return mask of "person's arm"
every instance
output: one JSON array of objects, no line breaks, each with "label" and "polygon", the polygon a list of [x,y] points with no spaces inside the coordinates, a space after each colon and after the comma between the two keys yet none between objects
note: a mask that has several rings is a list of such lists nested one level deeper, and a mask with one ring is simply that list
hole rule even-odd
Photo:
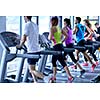
[{"label": "person's arm", "polygon": [[21,48],[25,43],[27,39],[27,36],[24,34],[20,43],[21,44],[16,46],[17,48]]},{"label": "person's arm", "polygon": [[85,32],[84,37],[86,37],[90,34],[89,33],[86,28]]},{"label": "person's arm", "polygon": [[85,37],[85,40],[87,40],[93,33],[92,29],[91,31],[88,27],[86,27],[88,32],[89,33],[87,37]]},{"label": "person's arm", "polygon": [[73,34],[76,34],[77,30],[78,32],[78,27],[76,25],[75,28],[73,32]]},{"label": "person's arm", "polygon": [[56,27],[52,27],[50,30],[50,34],[49,39],[52,40],[53,40],[54,33],[58,31],[57,30]]},{"label": "person's arm", "polygon": [[67,32],[69,31],[65,28],[62,29],[62,34],[64,35],[64,39],[61,41],[63,42],[67,39],[68,35]]}]

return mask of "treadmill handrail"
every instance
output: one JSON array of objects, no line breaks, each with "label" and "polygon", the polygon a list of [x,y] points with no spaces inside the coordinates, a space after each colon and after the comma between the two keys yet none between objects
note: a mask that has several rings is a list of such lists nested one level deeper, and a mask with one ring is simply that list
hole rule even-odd
[{"label": "treadmill handrail", "polygon": [[16,54],[16,57],[21,57],[26,58],[39,59],[40,57],[40,55],[28,54]]},{"label": "treadmill handrail", "polygon": [[86,49],[86,47],[76,45],[72,46],[76,49]]}]

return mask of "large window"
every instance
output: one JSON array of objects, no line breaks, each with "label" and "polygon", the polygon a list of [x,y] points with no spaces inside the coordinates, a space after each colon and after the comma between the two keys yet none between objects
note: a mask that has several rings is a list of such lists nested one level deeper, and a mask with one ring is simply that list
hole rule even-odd
[{"label": "large window", "polygon": [[39,16],[39,33],[41,34],[45,32],[49,32],[50,26],[50,16]]},{"label": "large window", "polygon": [[97,22],[99,22],[99,17],[97,16],[88,16],[89,19],[91,24],[92,24],[92,28],[95,29],[96,29],[95,24]]},{"label": "large window", "polygon": [[89,16],[89,19],[98,19],[98,16]]},{"label": "large window", "polygon": [[9,31],[14,32],[20,35],[20,16],[6,16],[6,31]]}]

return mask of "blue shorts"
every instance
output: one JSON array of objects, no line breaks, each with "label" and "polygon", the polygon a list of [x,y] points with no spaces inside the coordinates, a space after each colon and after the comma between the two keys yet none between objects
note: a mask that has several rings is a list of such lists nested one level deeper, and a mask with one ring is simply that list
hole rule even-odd
[{"label": "blue shorts", "polygon": [[39,59],[34,59],[28,58],[27,61],[29,65],[36,65],[36,61],[37,63]]}]

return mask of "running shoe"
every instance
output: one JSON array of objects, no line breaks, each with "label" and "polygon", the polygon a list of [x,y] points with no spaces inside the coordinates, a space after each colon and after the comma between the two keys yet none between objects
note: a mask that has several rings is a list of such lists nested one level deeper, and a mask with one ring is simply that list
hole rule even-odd
[{"label": "running shoe", "polygon": [[88,66],[88,63],[83,63],[83,66]]},{"label": "running shoe", "polygon": [[91,72],[94,72],[95,66],[96,68],[96,64],[93,64],[91,68]]},{"label": "running shoe", "polygon": [[86,71],[83,69],[84,70],[80,71],[80,77],[84,76],[83,75]]},{"label": "running shoe", "polygon": [[56,83],[56,78],[55,77],[51,77],[50,79],[50,83]]},{"label": "running shoe", "polygon": [[96,61],[96,65],[100,64],[98,63],[100,62]]},{"label": "running shoe", "polygon": [[70,79],[69,77],[67,83],[72,83],[74,79],[74,77],[71,77]]}]

